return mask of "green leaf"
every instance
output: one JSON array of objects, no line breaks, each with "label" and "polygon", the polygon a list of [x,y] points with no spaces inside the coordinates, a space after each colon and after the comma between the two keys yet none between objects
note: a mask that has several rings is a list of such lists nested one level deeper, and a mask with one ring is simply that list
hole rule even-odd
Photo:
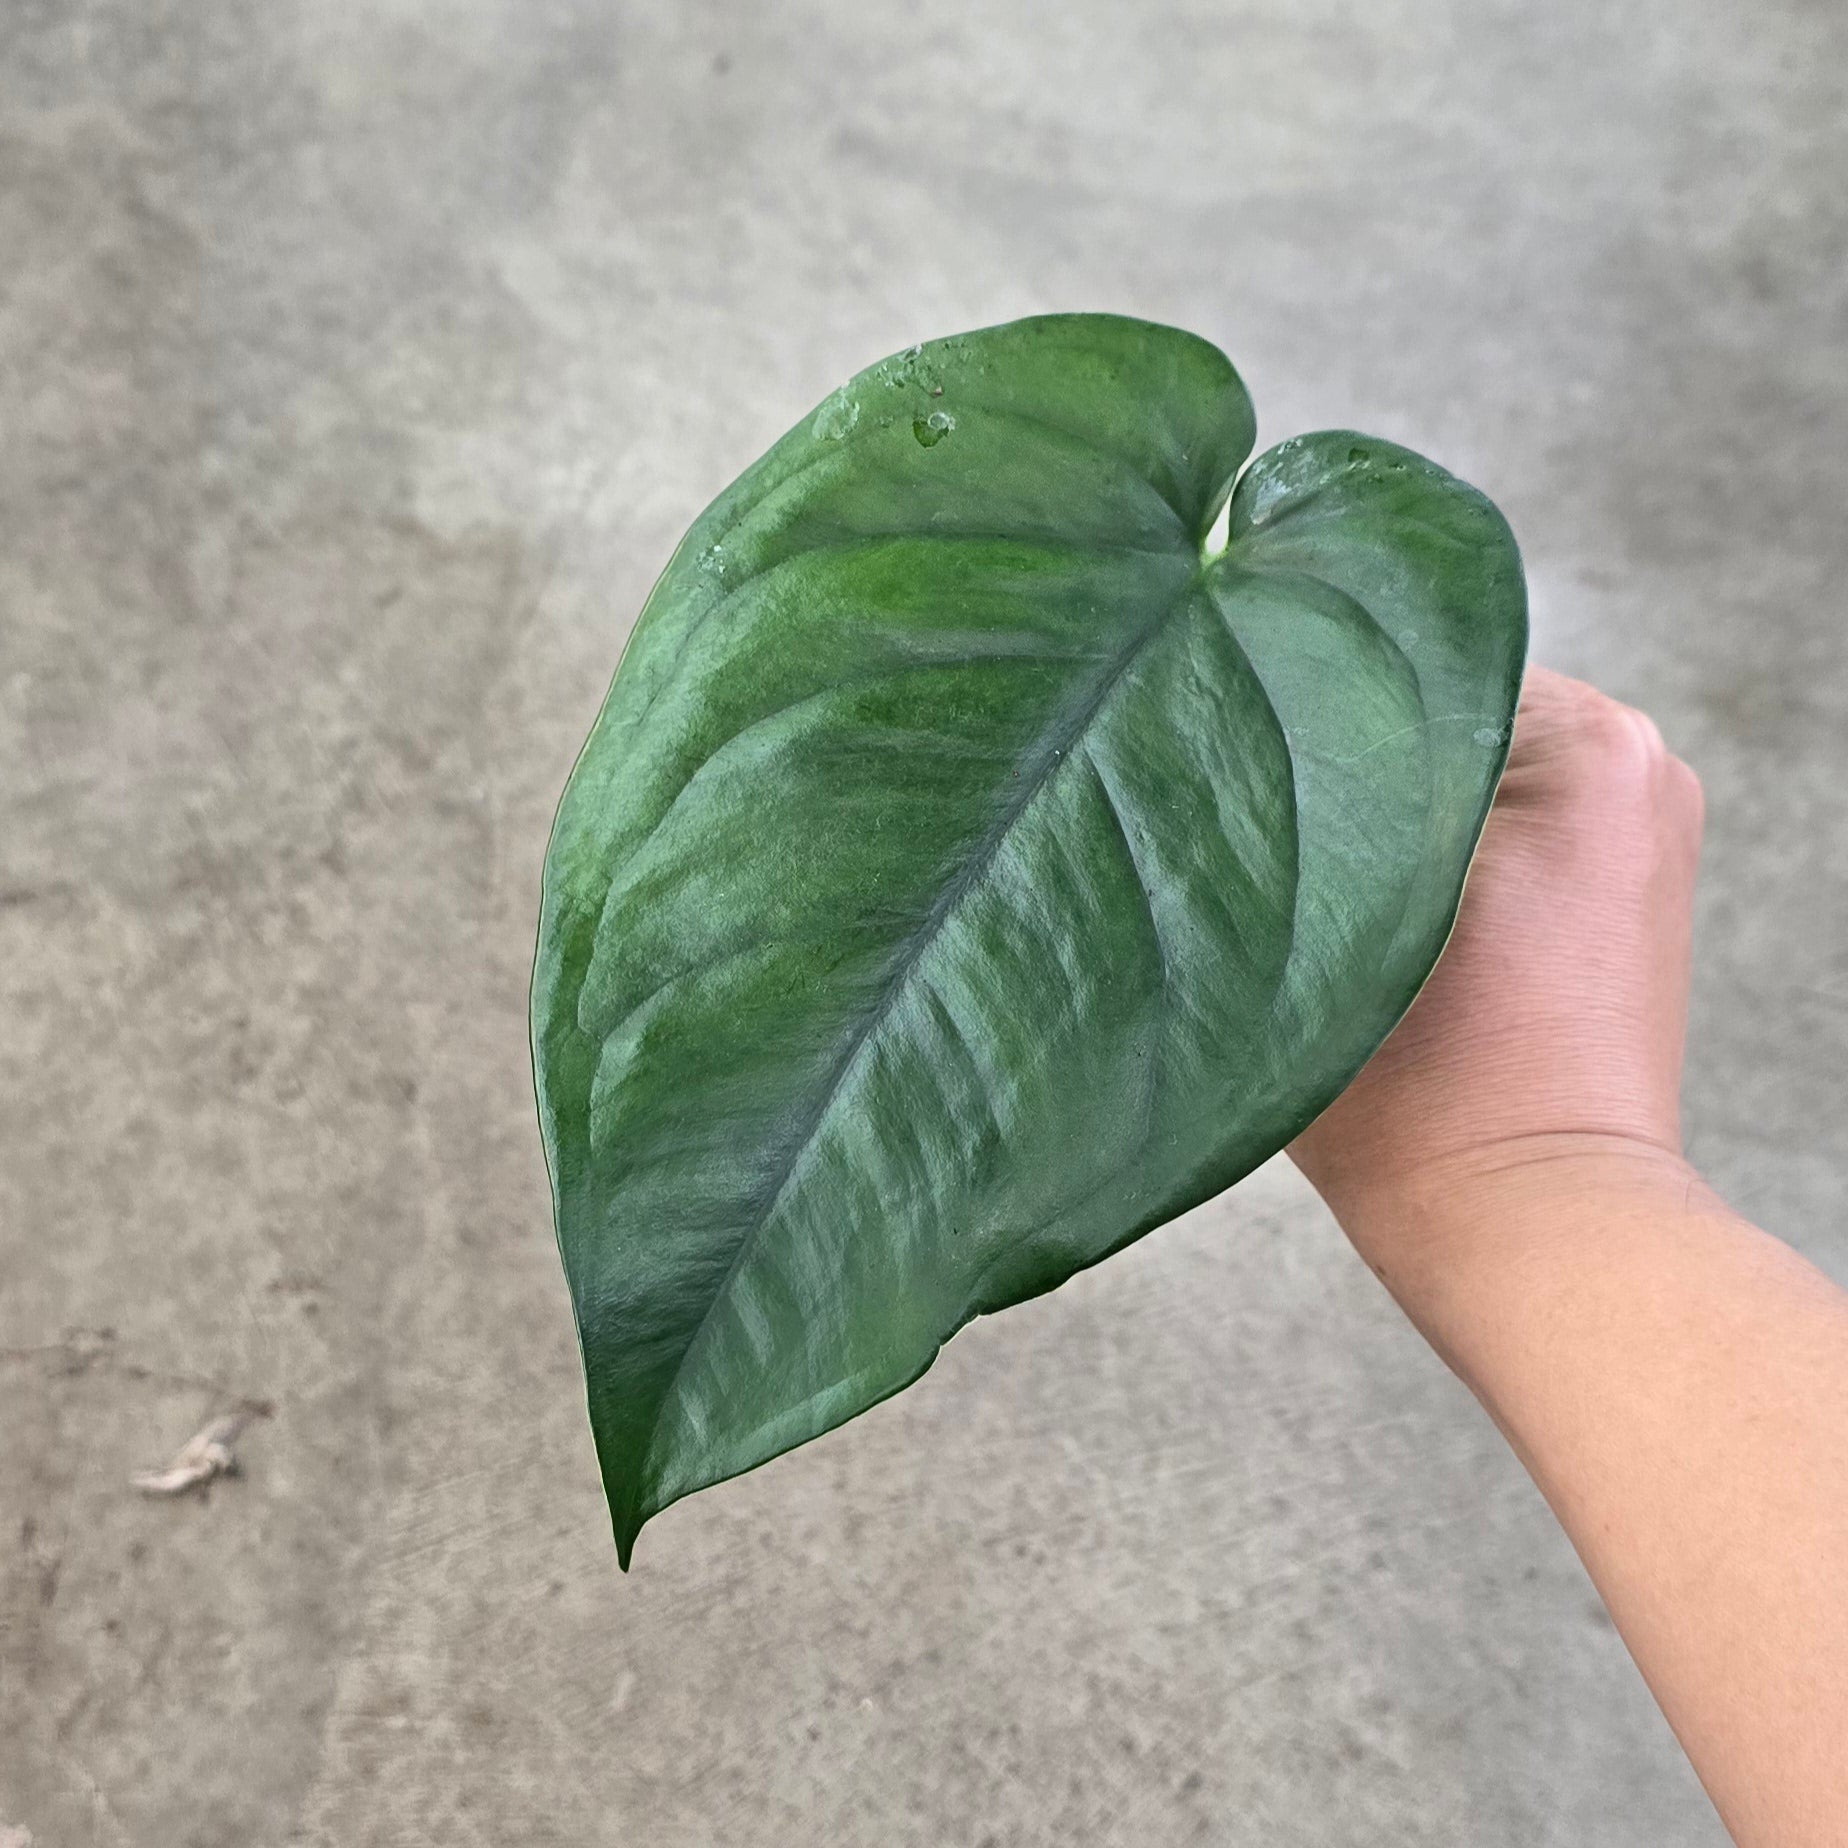
[{"label": "green leaf", "polygon": [[1524,583],[1510,531],[1486,499],[1416,454],[1343,431],[1281,443],[1237,481],[1221,551],[1207,544],[1255,431],[1248,397],[1225,356],[1193,335],[1112,316],[1041,317],[914,348],[857,376],[780,441],[698,519],[650,596],[560,808],[548,854],[532,1016],[541,1117],[603,1474],[623,1565],[643,1522],[675,1500],[819,1435],[915,1380],[969,1319],[1040,1293],[1226,1187],[1276,1151],[1334,1099],[1407,1008],[1442,948],[1510,737],[1525,651]]}]

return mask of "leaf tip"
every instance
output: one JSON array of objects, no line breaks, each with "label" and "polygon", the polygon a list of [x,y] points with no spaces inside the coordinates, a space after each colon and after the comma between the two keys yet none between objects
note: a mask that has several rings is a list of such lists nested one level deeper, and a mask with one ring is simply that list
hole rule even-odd
[{"label": "leaf tip", "polygon": [[613,1516],[613,1529],[619,1568],[626,1575],[630,1570],[635,1545],[642,1523],[620,1516]]}]

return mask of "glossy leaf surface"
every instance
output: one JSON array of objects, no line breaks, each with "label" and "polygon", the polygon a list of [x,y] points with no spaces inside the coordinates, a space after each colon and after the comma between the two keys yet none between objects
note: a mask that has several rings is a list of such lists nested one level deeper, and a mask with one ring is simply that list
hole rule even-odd
[{"label": "glossy leaf surface", "polygon": [[1525,651],[1525,593],[1513,538],[1485,498],[1411,452],[1342,431],[1282,443],[1239,478],[1221,551],[1206,545],[1254,435],[1245,389],[1217,349],[1180,331],[1107,316],[1053,316],[922,346],[857,376],[753,465],[695,524],[651,595],[561,806],[548,856],[532,1019],[541,1114],[605,1484],[624,1564],[642,1522],[671,1502],[820,1434],[914,1380],[968,1319],[1035,1295],[1224,1188],[1280,1148],[1339,1092],[1406,1009],[1440,952],[1507,748]]}]

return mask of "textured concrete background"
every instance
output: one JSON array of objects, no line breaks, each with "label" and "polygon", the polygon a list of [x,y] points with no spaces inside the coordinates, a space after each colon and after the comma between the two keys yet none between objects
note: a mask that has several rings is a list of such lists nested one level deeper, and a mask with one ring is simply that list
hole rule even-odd
[{"label": "textured concrete background", "polygon": [[[1050,307],[1109,307],[1181,322],[1223,343],[1252,383],[1266,440],[1340,422],[1421,446],[1498,497],[1528,551],[1541,656],[1649,706],[1708,781],[1712,814],[1689,1104],[1692,1145],[1735,1202],[1847,1277],[1848,757],[1841,584],[1848,575],[1848,12],[1835,0],[1268,0],[1211,6],[1124,0],[727,0],[5,0],[0,48],[0,1816],[49,1848],[413,1844],[1287,1844],[1714,1845],[1721,1833],[1563,1541],[1497,1438],[1282,1167],[1049,1298],[969,1330],[919,1388],[806,1451],[671,1511],[620,1580],[603,1518],[530,1101],[523,1014],[538,873],[552,805],[650,579],[706,499],[845,374],[911,339]],[[269,1398],[240,1480],[171,1504],[126,1489],[227,1398]]]}]

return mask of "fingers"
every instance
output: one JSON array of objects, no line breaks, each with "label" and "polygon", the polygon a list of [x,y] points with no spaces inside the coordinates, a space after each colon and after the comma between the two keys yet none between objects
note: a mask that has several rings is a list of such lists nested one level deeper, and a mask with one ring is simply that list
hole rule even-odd
[{"label": "fingers", "polygon": [[1704,829],[1705,809],[1704,789],[1698,776],[1685,761],[1671,755],[1667,759],[1667,772],[1670,788],[1670,797],[1678,823],[1677,831],[1691,870],[1698,862]]},{"label": "fingers", "polygon": [[1704,819],[1704,799],[1699,779],[1688,765],[1670,751],[1657,724],[1647,713],[1614,699],[1589,684],[1536,665],[1527,670],[1503,792],[1511,804],[1560,800],[1575,793],[1605,801],[1646,794],[1661,809],[1675,830],[1698,843]]}]

